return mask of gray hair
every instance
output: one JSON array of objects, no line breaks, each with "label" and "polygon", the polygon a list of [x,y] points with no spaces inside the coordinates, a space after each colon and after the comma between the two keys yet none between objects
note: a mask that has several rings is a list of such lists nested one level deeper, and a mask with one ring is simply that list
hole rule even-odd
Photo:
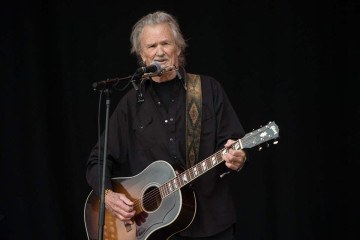
[{"label": "gray hair", "polygon": [[167,23],[172,31],[175,41],[176,46],[180,48],[181,52],[179,58],[179,65],[184,67],[185,63],[184,52],[187,45],[182,34],[178,23],[176,19],[171,15],[165,12],[161,11],[156,11],[156,12],[148,14],[140,19],[137,23],[133,26],[132,31],[130,38],[131,46],[131,53],[136,54],[140,61],[141,44],[140,40],[141,34],[145,26],[150,25],[155,25],[163,23]]}]

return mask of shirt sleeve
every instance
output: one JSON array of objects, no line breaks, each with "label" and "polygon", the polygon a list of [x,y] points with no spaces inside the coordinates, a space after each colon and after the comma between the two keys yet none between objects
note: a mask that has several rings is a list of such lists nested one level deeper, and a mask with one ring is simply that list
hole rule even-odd
[{"label": "shirt sleeve", "polygon": [[[121,110],[124,109],[124,100],[122,100],[115,109],[109,120],[109,123],[107,157],[105,173],[105,189],[113,189],[111,179],[113,172],[114,166],[122,159],[126,159],[123,156],[127,154],[126,149],[123,145],[127,142],[126,139],[127,134],[125,130],[124,131],[122,126],[126,126],[127,121],[124,112]],[[104,154],[104,148],[105,132],[102,132],[100,142],[101,143],[97,142],[91,151],[87,162],[86,177],[87,182],[97,195],[100,196],[102,175],[103,171],[104,161],[103,162]]]},{"label": "shirt sleeve", "polygon": [[217,137],[216,142],[217,140],[216,146],[217,150],[222,149],[229,138],[230,139],[237,140],[243,137],[245,134],[243,127],[226,93],[220,83],[214,80],[214,102],[216,118],[217,126]]}]

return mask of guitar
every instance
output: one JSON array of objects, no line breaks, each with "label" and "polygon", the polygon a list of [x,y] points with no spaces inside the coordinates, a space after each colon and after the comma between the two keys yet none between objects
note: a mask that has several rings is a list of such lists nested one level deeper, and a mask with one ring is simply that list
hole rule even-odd
[{"label": "guitar", "polygon": [[[155,161],[137,175],[130,177],[118,177],[112,178],[113,191],[125,194],[130,200],[134,202],[135,217],[141,214],[147,214],[146,221],[139,226],[135,224],[125,224],[105,209],[105,224],[103,230],[104,239],[133,240],[147,240],[154,239],[158,240],[167,239],[190,226],[195,216],[196,210],[196,200],[195,193],[188,188],[183,187],[213,168],[223,162],[222,155],[227,153],[228,149],[224,148],[188,169],[180,173],[176,173],[173,167],[168,163],[162,160]],[[279,137],[279,127],[272,121],[269,124],[247,134],[242,138],[236,141],[232,144],[231,148],[236,150],[253,147]],[[100,200],[91,190],[88,196],[84,208],[84,219],[87,236],[89,240],[98,239],[98,220]]]}]

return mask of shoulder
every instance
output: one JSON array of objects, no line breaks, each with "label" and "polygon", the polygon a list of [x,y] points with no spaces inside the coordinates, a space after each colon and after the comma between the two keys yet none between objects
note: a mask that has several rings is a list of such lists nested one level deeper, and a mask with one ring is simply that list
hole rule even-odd
[{"label": "shoulder", "polygon": [[118,114],[127,112],[132,108],[136,101],[136,94],[134,89],[130,89],[127,91],[122,93],[124,94],[120,97],[118,95],[118,98],[115,109],[114,108],[114,113]]},{"label": "shoulder", "polygon": [[209,75],[203,74],[196,74],[200,76],[201,80],[202,89],[207,92],[209,92],[209,91],[216,95],[218,94],[222,94],[224,91],[224,90],[220,82],[214,77]]},{"label": "shoulder", "polygon": [[190,76],[192,77],[196,76],[200,76],[200,77],[202,84],[211,85],[216,85],[221,86],[217,79],[209,75],[203,74],[191,73],[187,73],[189,77]]}]

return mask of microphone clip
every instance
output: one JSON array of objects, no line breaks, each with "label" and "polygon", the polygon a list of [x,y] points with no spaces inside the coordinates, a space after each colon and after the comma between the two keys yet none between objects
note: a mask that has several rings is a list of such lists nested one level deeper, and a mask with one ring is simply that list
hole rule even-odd
[{"label": "microphone clip", "polygon": [[136,95],[137,103],[141,103],[140,104],[144,102],[144,98],[142,93],[140,89],[137,85],[135,81],[139,78],[137,77],[133,77],[131,81],[132,84],[136,92]]}]

